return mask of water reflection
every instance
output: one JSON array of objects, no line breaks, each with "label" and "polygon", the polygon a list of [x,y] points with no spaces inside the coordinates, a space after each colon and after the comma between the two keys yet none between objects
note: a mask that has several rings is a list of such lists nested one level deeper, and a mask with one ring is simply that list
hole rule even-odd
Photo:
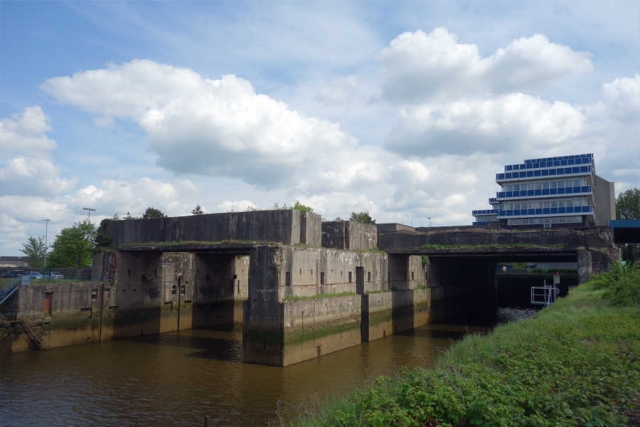
[{"label": "water reflection", "polygon": [[3,356],[0,360],[0,418],[3,426],[56,425],[143,426],[151,425],[202,426],[204,415],[209,415],[213,426],[266,425],[275,418],[278,407],[286,415],[294,414],[300,405],[316,396],[320,397],[341,395],[351,392],[379,375],[390,375],[400,366],[431,366],[438,356],[470,329],[456,326],[431,325],[358,346],[285,368],[240,363],[242,335],[241,330],[192,330],[103,343]]}]

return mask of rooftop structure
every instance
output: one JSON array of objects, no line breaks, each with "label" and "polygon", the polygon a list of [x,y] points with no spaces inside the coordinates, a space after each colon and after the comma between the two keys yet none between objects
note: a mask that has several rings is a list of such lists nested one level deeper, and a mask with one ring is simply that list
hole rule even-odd
[{"label": "rooftop structure", "polygon": [[504,227],[573,227],[608,226],[610,220],[615,219],[615,207],[614,184],[596,175],[593,153],[526,160],[521,164],[505,165],[504,172],[496,174],[496,181],[501,187],[501,191],[497,192],[495,197],[488,199],[493,209],[475,210],[471,213],[476,219],[473,226],[485,226],[495,224]]}]

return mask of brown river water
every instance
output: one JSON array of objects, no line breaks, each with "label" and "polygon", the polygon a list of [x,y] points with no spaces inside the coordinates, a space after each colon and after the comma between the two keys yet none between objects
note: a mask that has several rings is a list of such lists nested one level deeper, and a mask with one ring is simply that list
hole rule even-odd
[{"label": "brown river water", "polygon": [[408,332],[357,346],[284,368],[241,363],[242,330],[195,330],[131,339],[61,348],[45,351],[0,356],[0,426],[203,426],[205,415],[209,416],[211,426],[254,426],[279,425],[279,418],[295,419],[297,413],[312,402],[349,393],[365,385],[380,375],[391,375],[400,367],[431,366],[438,356],[471,329],[458,326],[428,325]]}]

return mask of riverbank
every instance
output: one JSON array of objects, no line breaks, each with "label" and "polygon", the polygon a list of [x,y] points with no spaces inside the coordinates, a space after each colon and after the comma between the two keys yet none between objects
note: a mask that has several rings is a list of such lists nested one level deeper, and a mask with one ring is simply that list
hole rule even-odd
[{"label": "riverbank", "polygon": [[345,399],[329,403],[321,408],[304,408],[295,423],[301,426],[607,426],[640,426],[640,315],[638,295],[640,287],[640,270],[635,269],[627,274],[614,272],[573,289],[569,296],[541,311],[536,318],[499,326],[488,336],[470,335],[442,356],[434,369],[400,370],[396,378],[380,377],[370,387],[357,392]]}]

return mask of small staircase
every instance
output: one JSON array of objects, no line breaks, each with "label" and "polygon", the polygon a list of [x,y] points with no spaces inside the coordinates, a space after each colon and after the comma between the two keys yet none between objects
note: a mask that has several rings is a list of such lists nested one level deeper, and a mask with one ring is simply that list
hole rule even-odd
[{"label": "small staircase", "polygon": [[[43,339],[45,332],[40,325],[36,323],[32,323],[22,320],[9,320],[17,315],[17,311],[9,312],[5,311],[0,313],[0,318],[1,318],[11,323],[20,325],[29,338],[33,345],[38,349],[50,350],[50,347],[44,341]],[[0,290],[0,308],[19,288],[21,284],[21,278],[19,277],[12,280],[7,286]]]},{"label": "small staircase", "polygon": [[45,333],[41,326],[37,324],[30,324],[25,321],[18,321],[26,332],[34,346],[39,349],[49,350],[50,349],[49,345],[45,344],[43,338]]}]

